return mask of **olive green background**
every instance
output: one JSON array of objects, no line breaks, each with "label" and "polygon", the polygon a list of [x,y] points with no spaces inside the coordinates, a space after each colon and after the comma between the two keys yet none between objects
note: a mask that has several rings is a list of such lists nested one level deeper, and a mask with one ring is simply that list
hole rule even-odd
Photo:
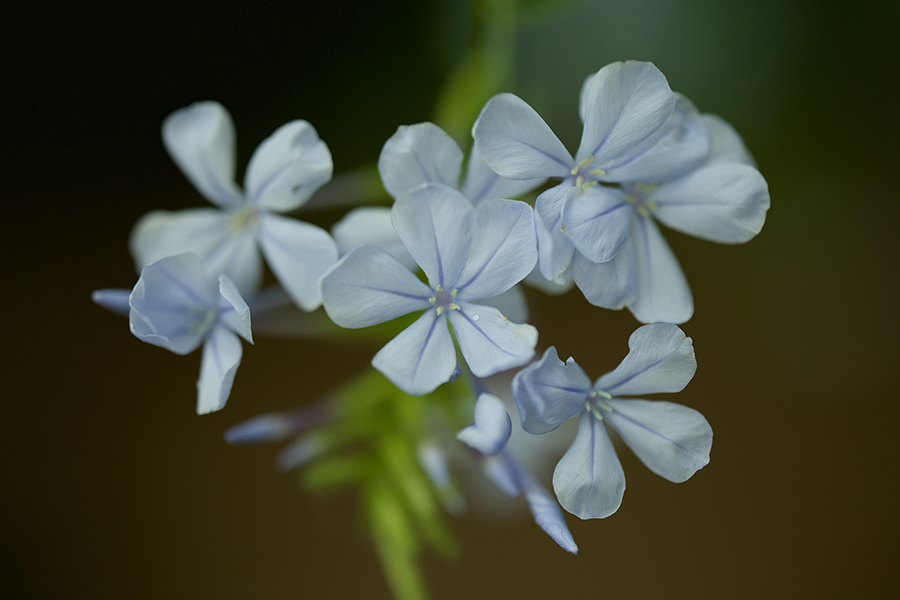
[{"label": "olive green background", "polygon": [[[390,598],[373,550],[359,524],[354,496],[312,497],[270,467],[276,447],[230,447],[222,442],[223,430],[255,414],[312,401],[365,366],[376,347],[262,338],[246,349],[229,404],[222,412],[200,418],[193,413],[199,353],[181,358],[133,339],[126,322],[89,302],[94,288],[133,286],[136,276],[126,245],[131,224],[148,210],[206,205],[170,161],[160,142],[159,124],[169,112],[199,99],[217,99],[232,111],[237,127],[240,173],[256,145],[282,123],[300,117],[312,122],[332,151],[338,174],[372,162],[397,125],[427,121],[442,79],[467,46],[466,4],[449,2],[317,3],[264,6],[249,3],[121,5],[89,2],[6,9],[4,33],[3,226],[5,340],[0,531],[0,595],[4,598]],[[746,246],[720,246],[666,231],[695,291],[696,316],[682,328],[694,339],[699,367],[694,381],[674,400],[701,410],[716,431],[710,464],[683,485],[661,481],[624,450],[628,489],[619,513],[603,521],[568,520],[581,553],[566,555],[524,516],[507,522],[470,516],[453,521],[463,552],[450,562],[426,553],[424,565],[434,598],[894,598],[898,588],[898,214],[898,5],[894,2],[825,3],[803,0],[738,2],[638,0],[631,2],[572,2],[521,25],[515,91],[535,107],[572,151],[578,145],[577,93],[584,76],[617,59],[652,60],[702,111],[719,113],[740,130],[770,185],[772,205],[764,231]],[[631,315],[594,309],[574,292],[560,298],[531,297],[541,348],[554,344],[596,377],[618,364],[635,323]],[[312,217],[325,226],[341,215],[333,210]]]}]

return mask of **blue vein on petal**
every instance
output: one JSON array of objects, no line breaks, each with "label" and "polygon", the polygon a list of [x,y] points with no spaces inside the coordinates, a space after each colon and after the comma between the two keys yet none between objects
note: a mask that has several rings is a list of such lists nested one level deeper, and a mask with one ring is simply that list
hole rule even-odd
[{"label": "blue vein on petal", "polygon": [[468,286],[474,282],[483,272],[505,244],[510,234],[519,222],[525,212],[520,210],[520,213],[515,222],[510,226],[505,235],[502,242],[497,246],[488,258],[482,265],[476,273],[472,275],[466,283],[460,285],[456,288],[460,293]]},{"label": "blue vein on petal", "polygon": [[663,435],[657,431],[613,408],[613,412],[624,420],[628,421],[644,430],[649,432],[674,445],[688,453],[696,455],[697,453],[683,446],[679,443]]},{"label": "blue vein on petal", "polygon": [[[476,331],[481,334],[483,338],[490,342],[493,346],[503,353],[510,356],[519,357],[518,355],[508,351],[500,346],[479,327],[475,323],[465,312],[461,311],[453,314],[458,314],[465,318],[465,320],[469,322]],[[484,306],[482,305],[472,305],[475,306]]]},{"label": "blue vein on petal", "polygon": [[195,292],[188,287],[182,282],[161,267],[157,265],[156,270],[172,283],[186,295],[196,303],[204,303],[203,299],[196,295]]},{"label": "blue vein on petal", "polygon": [[208,157],[204,151],[198,150],[199,161],[201,165],[202,170],[207,177],[207,183],[211,183],[212,191],[222,195],[218,199],[222,204],[234,206],[241,203],[239,198],[236,198],[234,193],[226,188],[222,187],[220,181],[213,171],[209,162]]},{"label": "blue vein on petal", "polygon": [[414,380],[417,372],[433,334],[437,323],[442,320],[442,316],[436,316],[433,320],[430,328],[422,346],[422,350],[416,362],[412,373],[411,380]]},{"label": "blue vein on petal", "polygon": [[579,227],[591,221],[607,215],[623,207],[629,206],[626,202],[620,202],[620,203],[612,207],[589,218],[584,220],[580,223],[569,228],[574,229]]}]

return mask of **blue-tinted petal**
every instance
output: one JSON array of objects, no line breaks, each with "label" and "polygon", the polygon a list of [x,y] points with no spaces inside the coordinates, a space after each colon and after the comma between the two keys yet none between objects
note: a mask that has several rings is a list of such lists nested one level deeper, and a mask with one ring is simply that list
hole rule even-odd
[{"label": "blue-tinted petal", "polygon": [[458,191],[439,184],[425,184],[410,191],[396,200],[392,209],[392,221],[396,231],[413,257],[426,274],[432,287],[440,285],[448,289],[456,285],[467,260],[472,243],[476,220],[475,208]]},{"label": "blue-tinted petal", "polygon": [[472,131],[479,154],[492,170],[507,179],[529,179],[549,177],[567,177],[574,163],[572,157],[549,127],[532,107],[516,96],[506,93],[493,96],[483,108]]},{"label": "blue-tinted petal", "polygon": [[637,269],[638,288],[636,299],[627,306],[638,320],[645,323],[655,322],[684,323],[693,315],[693,303],[691,291],[678,261],[653,220],[649,218],[637,218],[632,221],[632,237]]},{"label": "blue-tinted petal", "polygon": [[555,498],[523,468],[519,467],[519,474],[520,484],[532,515],[537,525],[555,541],[561,548],[573,554],[577,554],[578,550],[564,517]]},{"label": "blue-tinted petal", "polygon": [[515,375],[512,384],[512,390],[521,418],[523,429],[531,434],[541,434],[551,431],[568,419],[576,415],[582,408],[591,388],[591,381],[572,357],[564,364],[558,357],[555,347],[551,346],[545,352],[541,359]]},{"label": "blue-tinted petal", "polygon": [[604,412],[603,416],[644,464],[652,471],[670,481],[678,483],[687,480],[698,470],[708,464],[713,434],[712,429],[702,414],[690,408],[669,402],[613,399],[605,402],[614,410],[610,413]]},{"label": "blue-tinted petal", "polygon": [[537,235],[539,255],[538,264],[543,275],[548,280],[561,284],[565,281],[563,275],[572,263],[573,255],[575,248],[573,242],[566,234],[562,226],[562,208],[568,190],[572,189],[571,184],[564,183],[547,190],[538,196],[535,205],[535,226]]},{"label": "blue-tinted petal", "polygon": [[91,297],[92,301],[102,307],[118,315],[127,317],[130,311],[129,298],[132,290],[124,289],[103,289],[92,292]]},{"label": "blue-tinted petal", "polygon": [[282,472],[286,472],[299,467],[309,462],[321,454],[325,449],[321,436],[313,433],[302,436],[288,445],[276,456],[275,463],[276,469]]},{"label": "blue-tinted petal", "polygon": [[553,475],[553,486],[560,504],[567,511],[583,519],[608,517],[616,511],[621,503],[625,488],[624,473],[602,420],[585,411],[580,417],[578,433],[572,445],[557,465]]},{"label": "blue-tinted petal", "polygon": [[463,158],[463,154],[456,142],[438,126],[429,122],[406,126],[402,126],[385,142],[378,160],[378,170],[385,188],[392,197],[397,198],[423,183],[440,183],[453,188],[457,186]]},{"label": "blue-tinted petal", "polygon": [[252,344],[251,319],[249,307],[242,297],[234,284],[227,275],[221,274],[219,278],[219,284],[220,298],[218,302],[219,320],[220,322]]},{"label": "blue-tinted petal", "polygon": [[709,134],[710,144],[709,155],[705,166],[721,163],[740,163],[756,167],[756,162],[745,145],[743,140],[733,126],[719,116],[711,114],[703,114],[702,118]]},{"label": "blue-tinted petal", "polygon": [[472,373],[478,377],[486,377],[525,364],[533,357],[538,335],[536,328],[527,324],[517,324],[510,321],[495,308],[487,306],[460,302],[461,310],[450,310],[450,319],[462,353]]},{"label": "blue-tinted petal", "polygon": [[332,227],[331,233],[337,245],[340,256],[344,256],[353,250],[364,245],[370,244],[381,247],[397,258],[410,270],[416,270],[418,266],[395,231],[391,219],[391,211],[390,207],[374,206],[358,207],[350,211]]},{"label": "blue-tinted petal", "polygon": [[487,456],[495,455],[503,449],[511,434],[512,428],[511,420],[502,401],[488,393],[481,393],[476,401],[474,413],[474,424],[469,426],[457,433],[456,437],[470,447]]},{"label": "blue-tinted petal", "polygon": [[332,178],[332,157],[325,143],[321,141],[312,125],[302,120],[295,120],[280,127],[270,137],[263,141],[254,153],[248,165],[245,177],[245,192],[254,204],[263,209],[278,212],[287,212],[304,204],[314,192]]},{"label": "blue-tinted petal", "polygon": [[634,240],[629,239],[612,260],[604,263],[595,263],[587,259],[579,252],[575,253],[572,270],[575,283],[584,295],[587,301],[596,306],[616,310],[621,309],[636,299],[638,288],[638,277],[634,245]]},{"label": "blue-tinted petal", "polygon": [[516,285],[500,295],[482,299],[478,301],[479,305],[489,306],[497,309],[510,320],[515,323],[525,323],[528,319],[528,311],[527,300],[521,285]]},{"label": "blue-tinted petal", "polygon": [[321,284],[325,311],[336,324],[348,328],[361,328],[388,321],[413,311],[432,307],[428,300],[434,293],[394,257],[385,250],[375,246],[363,246],[344,257],[333,270],[323,278]]},{"label": "blue-tinted petal", "polygon": [[479,205],[482,201],[494,198],[516,198],[540,186],[545,182],[547,178],[527,179],[515,180],[502,178],[487,165],[477,152],[477,147],[473,145],[469,158],[465,177],[460,189],[465,196],[475,205]]},{"label": "blue-tinted petal", "polygon": [[205,414],[219,410],[224,407],[230,394],[235,374],[242,358],[242,348],[238,336],[223,326],[215,326],[210,331],[203,346],[200,376],[197,382],[197,414]]},{"label": "blue-tinted petal", "polygon": [[601,263],[611,260],[620,251],[630,235],[630,223],[634,214],[632,207],[627,203],[621,190],[597,186],[583,190],[574,187],[569,190],[563,207],[562,218],[566,232],[578,251],[592,262]]},{"label": "blue-tinted petal", "polygon": [[319,279],[337,263],[338,256],[336,244],[326,231],[316,226],[291,218],[271,213],[265,213],[260,216],[258,235],[259,242],[268,263],[285,290],[302,309],[310,311],[321,305],[322,300]]},{"label": "blue-tinted petal", "polygon": [[476,300],[501,294],[523,279],[534,268],[538,255],[532,208],[525,203],[513,200],[491,199],[480,204],[475,210],[477,219],[473,241],[465,267],[459,277],[459,283],[455,286],[459,292],[459,297],[468,300]]},{"label": "blue-tinted petal", "polygon": [[222,207],[236,207],[243,204],[243,196],[235,181],[236,160],[234,124],[228,111],[220,104],[208,101],[195,103],[172,113],[163,121],[162,132],[163,142],[172,159],[183,173],[207,200]]},{"label": "blue-tinted petal", "polygon": [[446,315],[437,316],[433,310],[428,310],[421,317],[382,348],[372,360],[372,365],[403,391],[411,395],[423,395],[431,392],[443,383],[449,381],[456,368],[456,353],[452,338],[447,325]]},{"label": "blue-tinted petal", "polygon": [[224,435],[225,441],[230,444],[260,444],[280,441],[303,430],[333,419],[338,414],[331,402],[321,401],[316,403],[286,411],[261,414],[228,429]]},{"label": "blue-tinted petal", "polygon": [[615,396],[652,394],[657,393],[674,393],[682,390],[692,378],[697,366],[691,338],[687,337],[678,326],[668,323],[653,323],[641,327],[634,331],[629,339],[629,353],[615,370],[602,376],[594,387]]}]

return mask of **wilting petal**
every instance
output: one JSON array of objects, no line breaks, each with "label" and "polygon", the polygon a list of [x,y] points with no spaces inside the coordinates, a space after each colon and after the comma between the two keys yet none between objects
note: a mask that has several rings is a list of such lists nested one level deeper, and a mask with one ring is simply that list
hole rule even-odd
[{"label": "wilting petal", "polygon": [[564,183],[547,190],[538,196],[535,205],[535,225],[538,243],[539,256],[538,263],[541,272],[546,279],[560,284],[564,282],[563,275],[572,263],[573,255],[575,248],[573,242],[566,234],[562,226],[562,208],[568,190],[572,189],[571,184]]},{"label": "wilting petal", "polygon": [[338,257],[336,244],[326,231],[316,226],[291,218],[269,213],[265,213],[260,216],[258,235],[259,242],[268,263],[285,290],[302,309],[309,311],[321,306],[322,298],[318,280],[337,262]]},{"label": "wilting petal", "polygon": [[211,208],[200,208],[175,212],[155,211],[145,214],[133,228],[129,242],[129,247],[138,270],[162,257],[189,252],[198,256],[210,274],[228,274],[243,294],[252,294],[257,290],[262,280],[262,263],[252,228],[245,225],[247,218],[246,213],[236,212],[231,213]]},{"label": "wilting petal", "polygon": [[512,427],[511,420],[502,401],[495,396],[487,393],[481,393],[476,402],[474,414],[474,424],[469,426],[457,433],[456,437],[470,447],[487,456],[495,455],[503,449],[511,434]]},{"label": "wilting petal", "polygon": [[607,262],[616,256],[627,240],[630,233],[630,225],[634,212],[620,190],[596,186],[583,190],[573,187],[568,191],[563,208],[562,218],[566,232],[578,251],[591,261],[597,263]]},{"label": "wilting petal", "polygon": [[340,257],[348,254],[353,250],[364,245],[370,244],[381,247],[397,258],[410,270],[416,270],[418,266],[395,231],[391,219],[391,211],[389,207],[376,206],[355,208],[350,211],[332,227],[331,233],[337,245]]},{"label": "wilting petal", "polygon": [[517,373],[512,382],[512,390],[521,418],[523,429],[531,434],[541,434],[551,431],[568,419],[576,415],[583,407],[591,388],[591,381],[572,357],[565,364],[559,359],[555,347],[551,346],[545,352],[541,359]]},{"label": "wilting petal", "polygon": [[494,96],[486,104],[473,127],[473,135],[477,149],[483,160],[500,176],[509,179],[528,179],[550,177],[567,177],[574,164],[572,157],[549,127],[532,107],[516,96],[506,93]]},{"label": "wilting petal", "polygon": [[545,182],[546,178],[515,180],[502,178],[487,165],[477,152],[477,147],[473,145],[469,158],[465,178],[460,190],[474,205],[478,206],[482,201],[494,198],[516,198],[540,186]]},{"label": "wilting petal", "polygon": [[124,289],[103,289],[92,292],[91,297],[92,301],[102,307],[118,315],[127,317],[130,311],[129,298],[132,290]]},{"label": "wilting petal", "polygon": [[538,335],[536,328],[527,324],[517,324],[510,321],[496,309],[488,306],[460,302],[461,310],[450,310],[450,317],[461,351],[472,373],[478,377],[486,377],[511,368],[523,365],[533,357]]},{"label": "wilting petal", "polygon": [[645,465],[652,471],[670,481],[678,483],[687,480],[698,470],[708,464],[713,434],[712,430],[706,419],[698,411],[673,403],[657,401],[613,399],[605,402],[613,409],[612,413],[603,412],[604,418],[619,434],[625,442]]},{"label": "wilting petal", "polygon": [[199,102],[178,110],[167,116],[162,125],[162,136],[165,147],[173,160],[182,172],[207,200],[222,207],[236,207],[243,204],[243,197],[235,181],[236,160],[234,124],[228,111],[219,103]]},{"label": "wilting petal", "polygon": [[448,289],[456,284],[465,265],[472,242],[476,220],[475,208],[458,191],[439,184],[426,184],[412,190],[396,200],[392,209],[392,221],[396,231],[419,266],[424,270],[433,288],[439,284]]},{"label": "wilting petal", "polygon": [[639,321],[646,323],[654,322],[683,323],[690,319],[693,313],[693,302],[691,292],[685,277],[677,260],[652,218],[637,218],[632,221],[632,236],[637,268],[638,286],[636,300],[627,306]]},{"label": "wilting petal", "polygon": [[629,61],[609,64],[601,69],[593,78],[584,97],[584,130],[580,146],[575,159],[579,162],[593,156],[595,162],[587,167],[594,168],[616,163],[620,157],[648,138],[663,125],[673,110],[676,97],[669,87],[665,77],[652,63]]},{"label": "wilting petal", "polygon": [[456,353],[445,315],[437,316],[433,310],[428,310],[410,326],[399,334],[378,352],[372,360],[372,365],[403,391],[411,395],[423,395],[429,393],[450,379],[456,369]]},{"label": "wilting petal", "polygon": [[705,166],[721,163],[740,163],[756,167],[756,163],[737,131],[727,121],[716,115],[703,113],[702,118],[708,130],[710,141],[709,155]]},{"label": "wilting petal", "polygon": [[546,533],[563,549],[573,554],[577,554],[578,550],[564,517],[555,498],[523,468],[518,468],[520,484],[532,515],[537,525]]},{"label": "wilting petal", "polygon": [[477,220],[474,237],[467,261],[456,286],[462,299],[476,300],[501,294],[523,279],[534,268],[538,255],[533,216],[533,211],[529,205],[515,200],[491,199],[480,204],[476,209]]},{"label": "wilting petal", "polygon": [[629,239],[612,260],[604,263],[595,263],[587,259],[579,252],[575,253],[572,270],[575,283],[589,302],[598,307],[619,310],[635,300],[638,288],[638,277],[633,240]]},{"label": "wilting petal", "polygon": [[280,127],[270,137],[263,141],[254,153],[248,165],[245,177],[245,192],[252,202],[261,209],[279,212],[287,212],[304,204],[314,192],[332,178],[332,157],[325,143],[321,141],[312,125],[302,120],[295,120]]},{"label": "wilting petal", "polygon": [[625,488],[625,476],[602,420],[585,411],[580,415],[578,432],[572,445],[557,465],[553,475],[553,486],[560,504],[567,511],[583,519],[608,517],[616,511],[621,503]]},{"label": "wilting petal", "polygon": [[335,324],[348,328],[361,328],[388,321],[411,312],[432,307],[428,300],[434,293],[394,257],[382,248],[370,245],[361,247],[344,257],[333,270],[321,280],[324,309]]},{"label": "wilting petal", "polygon": [[202,353],[200,377],[197,382],[198,395],[197,402],[197,414],[205,414],[219,410],[224,407],[230,394],[235,374],[242,358],[242,349],[240,341],[236,334],[222,326],[215,326],[209,333],[204,344]]},{"label": "wilting petal", "polygon": [[697,366],[691,339],[685,335],[678,326],[668,323],[655,323],[642,326],[633,332],[628,341],[629,353],[615,370],[602,376],[595,385],[595,389],[602,390],[614,396],[680,392],[693,377]]},{"label": "wilting petal", "polygon": [[734,244],[749,241],[762,229],[770,202],[768,187],[764,177],[752,166],[736,163],[718,163],[697,170],[683,178],[662,185],[652,193],[652,199],[659,207],[653,214],[665,225],[690,235],[721,243]]},{"label": "wilting petal", "polygon": [[217,291],[214,282],[210,280],[198,258],[192,254],[182,254],[163,258],[145,267],[130,296],[130,325],[132,333],[141,340],[167,349],[178,354],[187,354],[198,347],[216,320],[216,303]]},{"label": "wilting petal", "polygon": [[227,275],[223,274],[219,276],[219,284],[220,298],[218,303],[219,321],[252,344],[253,342],[251,330],[251,317],[249,307],[234,284]]},{"label": "wilting petal", "polygon": [[429,122],[406,126],[402,126],[385,142],[378,160],[378,170],[385,188],[392,197],[397,198],[423,183],[440,183],[456,189],[463,158],[463,154],[456,142],[438,126]]}]

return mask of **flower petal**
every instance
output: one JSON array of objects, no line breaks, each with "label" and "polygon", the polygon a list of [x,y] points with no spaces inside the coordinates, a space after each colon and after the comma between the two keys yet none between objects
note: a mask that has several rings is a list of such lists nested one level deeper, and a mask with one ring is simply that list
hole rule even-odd
[{"label": "flower petal", "polygon": [[474,205],[478,206],[482,201],[494,198],[516,198],[531,191],[545,183],[546,178],[512,180],[501,177],[486,164],[477,151],[477,147],[473,145],[469,155],[466,173],[463,183],[459,188],[462,192]]},{"label": "flower petal", "polygon": [[463,356],[473,374],[478,377],[486,377],[508,369],[520,366],[528,362],[533,357],[538,335],[536,328],[527,324],[517,324],[510,321],[495,308],[487,306],[460,302],[461,310],[450,310],[450,319]]},{"label": "flower petal", "polygon": [[630,225],[634,212],[619,189],[606,188],[601,186],[595,186],[584,190],[573,187],[567,193],[562,213],[562,220],[567,234],[574,244],[577,250],[592,262],[601,263],[611,260],[621,249],[630,235]]},{"label": "flower petal", "polygon": [[381,349],[372,360],[372,365],[403,391],[411,395],[423,395],[432,392],[440,385],[450,380],[457,367],[455,348],[447,324],[446,316],[437,316],[434,311],[429,310]]},{"label": "flower petal", "polygon": [[675,96],[669,87],[665,77],[652,63],[629,61],[612,63],[602,68],[593,78],[584,96],[584,130],[576,161],[581,162],[592,156],[597,166],[604,168],[608,164],[616,164],[620,158],[649,137],[662,126],[672,112],[675,104]]},{"label": "flower petal", "polygon": [[406,126],[402,126],[385,142],[378,160],[378,170],[385,188],[392,197],[397,198],[423,183],[440,183],[453,188],[457,186],[463,158],[463,154],[456,142],[438,126],[429,122]]},{"label": "flower petal", "polygon": [[460,299],[477,300],[501,294],[523,279],[535,266],[538,256],[537,245],[532,208],[523,202],[513,200],[491,199],[480,204],[475,210],[477,218],[472,246],[468,254],[468,259],[456,285]]},{"label": "flower petal", "polygon": [[615,370],[602,376],[594,387],[615,396],[662,393],[674,393],[682,390],[692,378],[696,369],[696,361],[691,338],[685,336],[680,328],[670,323],[655,323],[642,326],[633,332],[629,339],[629,353]]},{"label": "flower petal", "polygon": [[333,166],[330,152],[311,124],[302,120],[295,120],[280,127],[256,149],[248,165],[245,177],[245,189],[247,195],[258,208],[278,212],[286,212],[297,208],[302,205],[323,185],[331,179]]},{"label": "flower petal", "polygon": [[549,127],[532,107],[516,96],[506,93],[495,96],[488,101],[475,123],[472,132],[478,152],[484,161],[500,176],[509,179],[528,179],[548,177],[567,177],[574,164],[572,157]]},{"label": "flower petal", "polygon": [[392,209],[392,221],[396,231],[419,266],[424,270],[432,287],[440,285],[448,289],[456,285],[467,260],[476,224],[476,213],[471,203],[456,190],[439,184],[424,184],[397,198]]},{"label": "flower petal", "polygon": [[605,402],[614,410],[610,413],[604,412],[603,417],[619,434],[625,442],[645,465],[652,471],[670,481],[678,483],[687,480],[698,470],[708,464],[713,434],[711,427],[700,412],[674,403],[631,399],[627,400],[613,399]]},{"label": "flower petal", "polygon": [[133,229],[129,241],[129,247],[138,270],[162,257],[189,252],[197,255],[204,264],[208,273],[215,275],[225,273],[232,279],[243,294],[251,295],[257,291],[262,281],[262,262],[252,229],[240,226],[240,215],[211,208],[200,208],[174,212],[164,211],[153,211],[141,217]]},{"label": "flower petal", "polygon": [[579,252],[575,253],[572,272],[574,281],[590,304],[608,309],[617,310],[635,301],[638,289],[638,276],[633,239],[629,239],[612,260],[604,263],[595,263],[587,259]]},{"label": "flower petal", "polygon": [[523,468],[519,467],[519,480],[531,513],[537,525],[555,541],[561,548],[573,554],[577,554],[578,550],[564,517],[555,498]]},{"label": "flower petal", "polygon": [[395,231],[391,219],[391,211],[390,207],[374,206],[358,207],[350,211],[332,227],[331,233],[337,245],[340,256],[344,256],[353,250],[367,244],[376,245],[386,250],[411,270],[416,270],[418,266]]},{"label": "flower petal", "polygon": [[128,317],[130,311],[129,298],[132,290],[124,289],[103,289],[92,292],[91,297],[92,301],[102,307],[118,315]]},{"label": "flower petal", "polygon": [[538,262],[541,272],[546,279],[561,285],[565,282],[563,275],[572,263],[575,246],[562,227],[562,209],[567,192],[572,188],[571,184],[563,183],[541,193],[535,201],[535,225],[538,243],[539,257]]},{"label": "flower petal", "polygon": [[557,465],[553,475],[553,486],[560,504],[566,510],[582,519],[597,518],[605,518],[616,512],[621,503],[625,488],[624,473],[602,420],[587,412],[583,412],[579,420],[579,428],[575,440]]},{"label": "flower petal", "polygon": [[476,401],[474,413],[474,424],[469,426],[457,433],[456,438],[486,456],[493,456],[502,451],[510,437],[512,429],[511,420],[502,401],[488,393],[481,393]]},{"label": "flower petal", "polygon": [[523,430],[533,434],[541,434],[551,431],[570,418],[576,415],[582,408],[591,388],[591,381],[571,356],[564,364],[559,358],[555,347],[551,346],[545,352],[541,359],[517,373],[512,382],[512,390],[520,414]]},{"label": "flower petal", "polygon": [[654,322],[683,323],[690,319],[693,313],[693,302],[690,288],[676,258],[652,218],[637,218],[632,221],[632,236],[637,268],[638,289],[635,301],[627,305],[629,309],[639,321],[646,323]]},{"label": "flower petal", "polygon": [[747,242],[761,231],[770,202],[767,182],[757,169],[748,165],[736,163],[718,163],[701,168],[678,180],[663,184],[652,192],[652,198],[659,208],[653,213],[661,222],[673,229],[698,237],[716,242],[731,244]]},{"label": "flower petal", "polygon": [[321,281],[324,308],[331,320],[341,327],[352,328],[362,328],[385,322],[414,311],[430,308],[429,298],[434,293],[394,257],[385,250],[376,246],[367,245],[355,250],[343,258]]},{"label": "flower petal", "polygon": [[236,160],[234,124],[228,111],[218,102],[199,102],[178,110],[167,116],[162,125],[163,142],[170,156],[182,172],[206,199],[220,207],[236,207],[243,204],[243,196],[235,181]]},{"label": "flower petal", "polygon": [[216,320],[216,286],[209,278],[198,258],[190,253],[163,258],[145,267],[130,296],[130,327],[133,334],[141,340],[183,355],[191,352],[199,346]]},{"label": "flower petal", "polygon": [[326,231],[316,226],[291,218],[271,213],[262,213],[258,230],[258,240],[269,265],[285,290],[302,309],[310,311],[321,305],[322,299],[319,280],[337,262],[338,256],[336,244]]},{"label": "flower petal", "polygon": [[202,354],[200,376],[197,382],[198,395],[197,400],[197,414],[205,414],[223,409],[230,394],[235,374],[242,358],[242,349],[240,341],[236,334],[221,326],[215,326],[210,332],[205,341]]},{"label": "flower petal", "polygon": [[249,307],[240,294],[235,285],[227,275],[223,274],[219,276],[219,288],[220,296],[218,303],[219,321],[252,344],[251,317]]},{"label": "flower petal", "polygon": [[528,319],[528,309],[527,300],[521,285],[515,285],[505,292],[499,295],[479,300],[478,304],[495,308],[510,320],[515,323],[525,323]]},{"label": "flower petal", "polygon": [[711,114],[703,114],[702,118],[709,134],[710,146],[709,155],[705,166],[721,163],[734,162],[756,167],[756,162],[745,145],[743,140],[733,126],[719,116]]}]

